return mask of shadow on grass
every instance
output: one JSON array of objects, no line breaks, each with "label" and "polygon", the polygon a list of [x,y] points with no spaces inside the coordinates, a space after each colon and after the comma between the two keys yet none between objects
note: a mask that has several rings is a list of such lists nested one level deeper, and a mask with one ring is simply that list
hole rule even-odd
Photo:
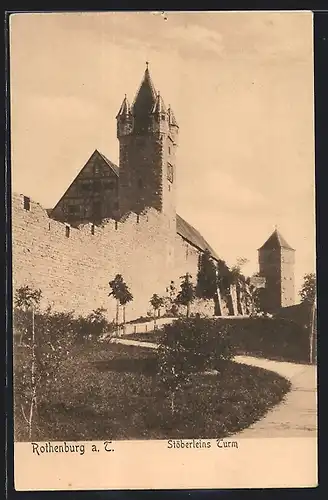
[{"label": "shadow on grass", "polygon": [[158,364],[156,359],[148,357],[136,359],[130,358],[123,357],[107,360],[96,361],[92,362],[92,366],[100,372],[113,371],[120,373],[128,373],[150,375],[155,375],[157,371]]}]

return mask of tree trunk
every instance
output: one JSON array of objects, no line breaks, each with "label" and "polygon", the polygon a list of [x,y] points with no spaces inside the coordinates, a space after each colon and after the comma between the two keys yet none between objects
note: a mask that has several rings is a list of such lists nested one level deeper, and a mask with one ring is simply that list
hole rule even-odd
[{"label": "tree trunk", "polygon": [[156,318],[156,310],[154,307],[154,317],[153,315],[154,323],[154,331],[155,331],[157,327]]},{"label": "tree trunk", "polygon": [[187,313],[186,314],[187,318],[189,318],[190,312],[190,302],[188,302],[187,305]]},{"label": "tree trunk", "polygon": [[223,316],[222,300],[221,293],[219,286],[217,286],[216,292],[216,296],[215,301],[218,306],[218,310],[215,312],[218,313],[218,316]]},{"label": "tree trunk", "polygon": [[31,381],[32,395],[30,408],[29,421],[29,437],[30,441],[32,438],[33,418],[34,404],[35,406],[36,391],[35,368],[35,327],[34,308],[32,305],[32,352],[31,375]]},{"label": "tree trunk", "polygon": [[119,336],[119,309],[120,303],[119,305],[119,300],[117,300],[116,309],[116,335]]}]

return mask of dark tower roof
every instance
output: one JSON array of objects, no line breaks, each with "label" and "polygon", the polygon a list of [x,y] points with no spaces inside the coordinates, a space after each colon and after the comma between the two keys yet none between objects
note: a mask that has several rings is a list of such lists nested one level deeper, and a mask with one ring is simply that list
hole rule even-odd
[{"label": "dark tower roof", "polygon": [[152,82],[147,62],[147,65],[142,82],[137,93],[132,106],[132,111],[135,116],[142,116],[150,114],[155,104],[157,95],[155,88]]},{"label": "dark tower roof", "polygon": [[268,239],[258,250],[270,250],[279,249],[283,248],[295,251],[296,250],[292,248],[278,231],[276,228],[274,231]]}]

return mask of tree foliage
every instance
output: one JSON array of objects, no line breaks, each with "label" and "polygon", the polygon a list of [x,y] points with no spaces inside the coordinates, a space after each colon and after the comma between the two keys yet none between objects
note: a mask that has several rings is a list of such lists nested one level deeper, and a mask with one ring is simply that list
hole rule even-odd
[{"label": "tree foliage", "polygon": [[150,300],[150,303],[154,310],[156,311],[162,307],[164,303],[164,302],[163,298],[156,294],[153,294]]},{"label": "tree foliage", "polygon": [[178,293],[174,281],[171,281],[169,286],[166,289],[166,294],[163,298],[164,305],[166,313],[166,314],[174,316],[176,316],[178,311],[178,307],[176,302],[177,294]]},{"label": "tree foliage", "polygon": [[299,294],[301,298],[301,302],[307,302],[311,304],[315,303],[316,293],[316,277],[314,273],[309,273],[305,275],[303,279],[303,283],[300,291]]},{"label": "tree foliage", "polygon": [[28,285],[19,288],[16,292],[14,299],[14,306],[20,309],[27,310],[33,307],[36,308],[39,306],[42,295],[42,291],[39,289],[33,289]]},{"label": "tree foliage", "polygon": [[160,308],[163,307],[164,303],[164,299],[158,295],[157,294],[153,294],[150,300],[150,303],[153,309],[154,313],[153,317],[154,321],[154,331],[156,328],[156,316],[159,312]]},{"label": "tree foliage", "polygon": [[125,324],[125,308],[126,304],[127,304],[133,300],[133,296],[128,286],[125,282],[121,274],[116,274],[115,278],[109,282],[110,290],[109,296],[113,296],[117,303],[116,316],[117,334],[119,327],[119,309],[121,305],[123,308],[123,324]]},{"label": "tree foliage", "polygon": [[196,289],[196,296],[200,298],[207,299],[215,299],[217,292],[217,283],[216,268],[211,256],[210,252],[206,249],[200,256],[199,260],[198,269]]},{"label": "tree foliage", "polygon": [[190,382],[192,374],[208,369],[222,369],[222,361],[230,359],[233,355],[233,351],[227,329],[222,324],[219,328],[215,319],[195,317],[179,319],[170,324],[164,326],[164,331],[158,351],[159,381],[169,392],[171,400],[171,407],[172,415],[174,412],[174,404],[176,393]]},{"label": "tree foliage", "polygon": [[181,280],[180,289],[177,295],[176,299],[176,303],[187,307],[187,317],[189,317],[190,313],[190,306],[193,301],[194,301],[195,297],[195,288],[191,280],[192,276],[188,273],[185,274],[185,275],[181,277]]}]

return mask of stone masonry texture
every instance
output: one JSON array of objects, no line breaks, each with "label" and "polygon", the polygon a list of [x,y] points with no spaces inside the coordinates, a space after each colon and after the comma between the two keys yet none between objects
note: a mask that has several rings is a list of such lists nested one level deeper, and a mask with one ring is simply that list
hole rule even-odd
[{"label": "stone masonry texture", "polygon": [[[135,299],[126,307],[126,321],[144,315],[150,310],[149,300],[154,292],[162,296],[172,280],[178,289],[181,276],[189,271],[195,283],[197,275],[199,251],[179,236],[167,223],[167,216],[152,208],[140,215],[129,213],[123,221],[116,222],[112,219],[105,220],[101,226],[85,224],[76,228],[50,218],[44,208],[34,201],[30,201],[30,210],[24,209],[24,196],[14,193],[12,199],[13,282],[13,292],[24,285],[42,289],[43,307],[50,305],[57,310],[74,310],[76,314],[87,314],[99,307],[105,307],[109,319],[115,318],[115,300],[109,296],[109,282],[118,273],[122,274]],[[211,302],[197,301],[192,310],[214,314],[214,304]]]}]

